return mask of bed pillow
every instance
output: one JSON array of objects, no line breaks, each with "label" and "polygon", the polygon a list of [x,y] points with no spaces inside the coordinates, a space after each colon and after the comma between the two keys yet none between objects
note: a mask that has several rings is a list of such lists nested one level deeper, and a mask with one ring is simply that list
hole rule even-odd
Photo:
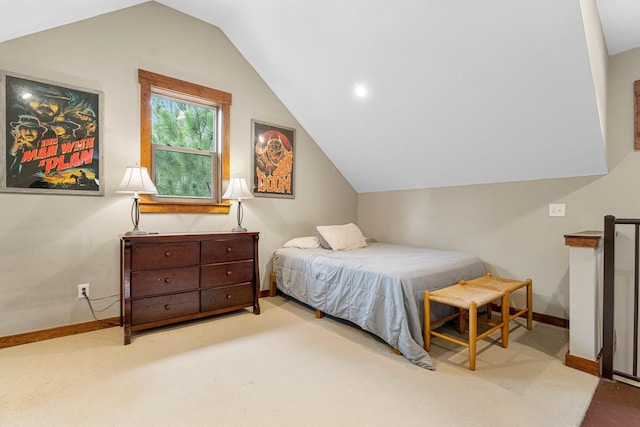
[{"label": "bed pillow", "polygon": [[363,235],[358,226],[352,223],[341,225],[319,226],[316,227],[318,239],[322,247],[334,250],[349,250],[366,247],[367,243],[366,239]]},{"label": "bed pillow", "polygon": [[307,237],[300,237],[292,239],[284,243],[282,247],[289,248],[296,248],[307,249],[318,248],[321,246],[315,236],[309,236]]}]

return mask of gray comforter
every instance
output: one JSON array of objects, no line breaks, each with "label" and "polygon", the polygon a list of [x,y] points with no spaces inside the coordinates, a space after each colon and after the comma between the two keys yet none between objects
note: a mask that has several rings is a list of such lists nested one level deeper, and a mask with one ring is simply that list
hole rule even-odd
[{"label": "gray comforter", "polygon": [[[401,352],[411,362],[428,369],[435,369],[431,359],[423,347],[423,290],[433,290],[454,284],[461,280],[469,280],[484,275],[486,271],[484,263],[477,257],[461,253],[378,243],[372,243],[368,247],[349,251],[333,251],[320,248],[314,249],[280,248],[276,251],[277,263],[277,287],[284,293],[329,315],[347,320],[376,335]],[[433,304],[432,316],[434,320],[449,312],[452,308]]]}]

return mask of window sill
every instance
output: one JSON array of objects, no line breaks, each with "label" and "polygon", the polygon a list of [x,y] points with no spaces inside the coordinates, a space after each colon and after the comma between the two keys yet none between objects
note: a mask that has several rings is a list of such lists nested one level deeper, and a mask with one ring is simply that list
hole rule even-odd
[{"label": "window sill", "polygon": [[146,201],[140,200],[140,211],[144,213],[198,213],[221,214],[228,214],[230,211],[230,203],[210,204],[182,203],[184,204],[169,203],[150,201]]}]

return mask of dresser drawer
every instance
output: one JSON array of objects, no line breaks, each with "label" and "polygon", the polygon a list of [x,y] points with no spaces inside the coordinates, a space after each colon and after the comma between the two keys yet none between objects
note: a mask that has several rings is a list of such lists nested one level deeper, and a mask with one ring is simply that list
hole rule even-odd
[{"label": "dresser drawer", "polygon": [[253,259],[254,255],[254,242],[252,236],[232,236],[228,237],[221,237],[216,239],[206,240],[202,242],[201,257],[201,263],[205,264],[226,262],[249,259]]},{"label": "dresser drawer", "polygon": [[254,268],[254,264],[252,260],[241,261],[217,264],[202,265],[201,270],[201,275],[200,286],[203,288],[215,286],[223,286],[227,285],[253,281]]},{"label": "dresser drawer", "polygon": [[228,307],[243,305],[248,306],[252,305],[254,298],[253,296],[254,288],[253,284],[244,284],[242,285],[238,285],[214,288],[212,288],[201,291],[201,311],[211,311]]},{"label": "dresser drawer", "polygon": [[177,242],[175,243],[142,243],[134,244],[132,248],[132,270],[139,270],[185,266],[198,265],[200,257],[200,246],[199,242]]},{"label": "dresser drawer", "polygon": [[164,320],[187,315],[195,314],[199,312],[199,291],[194,291],[162,296],[137,299],[132,301],[131,318],[131,324],[134,325]]},{"label": "dresser drawer", "polygon": [[131,296],[132,298],[189,290],[196,290],[199,286],[199,266],[196,266],[137,271],[131,272]]}]

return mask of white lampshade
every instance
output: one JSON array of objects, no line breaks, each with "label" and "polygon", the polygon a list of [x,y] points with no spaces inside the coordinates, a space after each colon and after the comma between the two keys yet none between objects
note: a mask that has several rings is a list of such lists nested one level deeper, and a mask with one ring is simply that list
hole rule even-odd
[{"label": "white lampshade", "polygon": [[254,197],[249,190],[248,186],[244,178],[239,176],[235,176],[230,179],[229,185],[227,189],[222,198],[226,200],[228,199],[239,200],[250,198]]},{"label": "white lampshade", "polygon": [[157,190],[149,175],[146,167],[136,166],[129,166],[126,170],[123,179],[115,192],[120,193],[147,194],[157,194]]},{"label": "white lampshade", "polygon": [[145,235],[147,232],[139,228],[140,213],[139,194],[157,194],[157,190],[148,173],[146,167],[134,166],[129,166],[126,170],[123,178],[115,193],[126,193],[133,194],[133,202],[131,212],[131,217],[134,228],[125,235]]}]

